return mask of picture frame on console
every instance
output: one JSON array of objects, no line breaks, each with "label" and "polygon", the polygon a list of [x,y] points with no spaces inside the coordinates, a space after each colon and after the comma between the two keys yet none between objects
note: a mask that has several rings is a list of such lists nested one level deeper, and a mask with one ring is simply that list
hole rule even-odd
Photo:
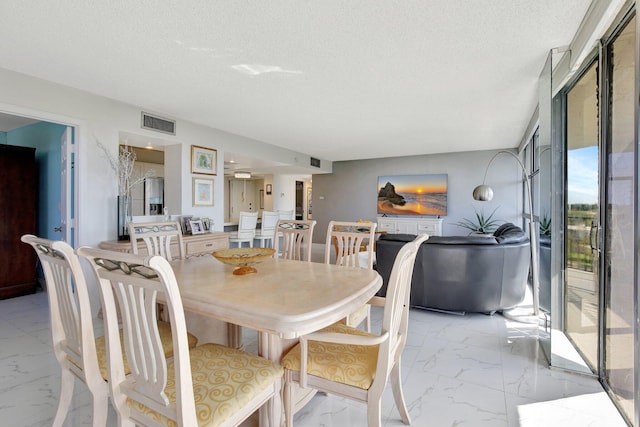
[{"label": "picture frame on console", "polygon": [[200,220],[194,220],[190,221],[191,231],[192,234],[195,235],[200,234],[204,234],[205,232],[203,221],[199,219]]},{"label": "picture frame on console", "polygon": [[193,215],[185,215],[180,217],[180,223],[182,230],[182,234],[187,234],[191,233],[191,228],[190,223],[193,217]]}]

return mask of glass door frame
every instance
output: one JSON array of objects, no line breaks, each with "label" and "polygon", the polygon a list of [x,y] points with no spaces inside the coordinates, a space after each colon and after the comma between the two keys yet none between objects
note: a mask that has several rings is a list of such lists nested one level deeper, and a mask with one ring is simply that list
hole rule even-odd
[{"label": "glass door frame", "polygon": [[640,135],[639,131],[640,121],[640,23],[640,16],[637,12],[637,1],[633,1],[629,8],[636,16],[635,41],[635,66],[634,81],[635,85],[634,104],[634,141],[636,149],[635,158],[635,175],[633,185],[633,204],[635,208],[634,215],[635,232],[634,237],[634,271],[633,275],[634,291],[634,317],[635,321],[634,340],[634,344],[633,348],[635,353],[634,362],[634,396],[635,404],[633,418],[633,424],[640,427],[640,324],[640,254],[638,242],[640,237],[640,215],[639,208],[640,194],[639,196],[640,187],[639,183],[640,177],[640,150],[639,143]]},{"label": "glass door frame", "polygon": [[[551,213],[551,285],[552,289],[551,298],[551,350],[550,365],[555,367],[595,376],[598,372],[593,372],[584,361],[582,355],[578,352],[574,343],[569,340],[565,331],[566,326],[564,304],[566,296],[566,284],[567,230],[566,226],[567,216],[568,173],[567,168],[567,139],[568,133],[567,118],[568,110],[567,95],[594,64],[599,68],[599,49],[595,48],[584,60],[580,69],[552,99],[552,134],[551,138],[552,156],[551,162],[552,168],[551,184],[552,188]],[[602,207],[600,203],[598,215],[598,220],[602,222]],[[602,280],[600,276],[597,285],[601,295]],[[597,327],[600,335],[601,327],[601,316],[599,316]],[[600,130],[598,136],[598,146],[601,151]],[[600,163],[598,174],[602,175],[602,167]],[[598,262],[602,263],[602,256]]]},{"label": "glass door frame", "polygon": [[[611,50],[617,38],[635,16],[635,62],[634,79],[635,87],[634,118],[635,174],[633,178],[634,242],[640,238],[638,183],[640,175],[640,151],[638,147],[639,81],[639,65],[640,27],[634,1],[620,12],[611,28],[602,38],[598,47],[598,57],[600,72],[598,84],[600,88],[598,97],[599,103],[599,144],[602,148],[600,169],[602,174],[600,188],[600,229],[598,246],[606,252],[605,237],[609,227],[607,216],[607,203],[609,202],[608,181],[612,173],[609,169],[607,154],[612,144],[611,102],[612,96],[610,82],[612,78],[612,59]],[[609,284],[605,275],[607,268],[606,253],[600,256],[600,302],[598,373],[598,377],[602,385],[614,404],[626,419],[627,415],[619,405],[607,379],[607,333],[608,329],[606,311],[608,307],[607,295]],[[634,243],[634,261],[632,282],[634,286],[634,338],[633,342],[634,362],[633,371],[635,400],[632,417],[633,425],[640,426],[639,382],[640,378],[639,341],[639,324],[638,319],[640,302],[639,295],[639,271],[638,244]]]},{"label": "glass door frame", "polygon": [[[605,271],[606,258],[604,242],[607,228],[606,215],[608,167],[605,149],[610,142],[610,112],[609,103],[611,95],[609,91],[610,67],[610,49],[618,34],[629,22],[632,17],[636,14],[635,33],[635,67],[634,78],[635,86],[634,109],[634,144],[635,148],[633,188],[634,224],[634,258],[633,273],[634,323],[633,341],[634,361],[633,370],[635,403],[630,421],[636,426],[640,426],[640,257],[638,241],[640,243],[640,186],[638,182],[640,175],[640,147],[639,143],[640,125],[640,24],[635,7],[636,1],[628,3],[615,20],[609,31],[604,34],[598,45],[587,57],[578,71],[557,93],[552,100],[552,208],[552,254],[551,264],[552,286],[552,328],[561,331],[565,330],[564,300],[565,296],[566,231],[567,159],[567,94],[596,61],[598,72],[597,80],[599,169],[599,210],[598,215],[600,231],[597,236],[598,246],[601,252],[598,263],[599,273],[597,284],[599,290],[598,305],[598,342],[596,371],[595,373],[614,404],[618,406],[605,379],[606,359],[606,315]],[[554,360],[554,339],[551,340],[552,349],[551,366],[572,370],[577,370],[570,366],[565,366],[559,357]]]}]

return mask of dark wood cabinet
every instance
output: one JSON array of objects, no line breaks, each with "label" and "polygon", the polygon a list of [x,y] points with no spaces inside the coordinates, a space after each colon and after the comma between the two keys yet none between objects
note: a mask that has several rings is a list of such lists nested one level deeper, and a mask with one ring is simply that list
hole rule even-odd
[{"label": "dark wood cabinet", "polygon": [[2,263],[0,270],[0,299],[4,299],[35,292],[36,286],[36,258],[35,253],[31,247],[19,239],[25,233],[36,234],[37,196],[38,186],[37,169],[35,159],[35,148],[0,145],[0,259]]}]

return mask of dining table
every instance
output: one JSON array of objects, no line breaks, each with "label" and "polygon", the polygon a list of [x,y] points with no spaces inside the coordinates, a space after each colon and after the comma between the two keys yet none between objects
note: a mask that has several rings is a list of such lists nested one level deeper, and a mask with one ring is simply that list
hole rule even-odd
[{"label": "dining table", "polygon": [[[245,275],[233,275],[234,267],[222,263],[211,255],[170,261],[179,287],[185,312],[190,312],[222,321],[227,322],[229,338],[227,344],[234,347],[241,347],[241,326],[259,331],[259,354],[278,363],[289,348],[296,344],[300,336],[316,331],[343,319],[370,300],[382,286],[382,278],[375,270],[277,258],[269,258],[254,266],[258,272]],[[296,407],[301,407],[313,396],[313,392],[300,390],[296,394]],[[264,425],[265,412],[261,412],[260,424]]]}]

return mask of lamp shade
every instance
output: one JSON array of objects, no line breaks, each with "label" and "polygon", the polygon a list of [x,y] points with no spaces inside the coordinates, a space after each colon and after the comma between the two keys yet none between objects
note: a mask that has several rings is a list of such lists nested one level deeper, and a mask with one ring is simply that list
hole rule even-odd
[{"label": "lamp shade", "polygon": [[473,197],[475,200],[482,201],[488,201],[492,200],[493,196],[493,191],[491,187],[483,184],[478,186],[473,190]]}]

